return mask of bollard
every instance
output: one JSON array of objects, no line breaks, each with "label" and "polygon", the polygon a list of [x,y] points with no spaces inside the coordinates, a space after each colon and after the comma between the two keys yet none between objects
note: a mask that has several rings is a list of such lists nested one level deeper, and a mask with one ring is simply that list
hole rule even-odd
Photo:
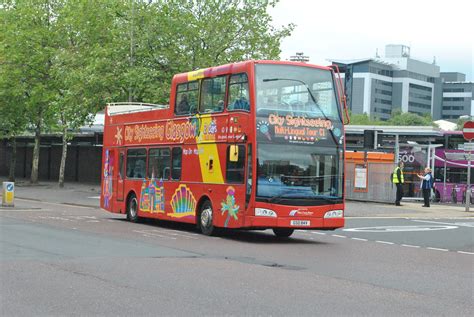
[{"label": "bollard", "polygon": [[3,182],[2,201],[2,206],[5,207],[14,207],[14,182]]}]

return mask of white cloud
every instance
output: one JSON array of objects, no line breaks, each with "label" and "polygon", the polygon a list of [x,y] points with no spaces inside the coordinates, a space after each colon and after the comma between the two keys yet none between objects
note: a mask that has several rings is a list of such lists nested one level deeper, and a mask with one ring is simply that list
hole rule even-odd
[{"label": "white cloud", "polygon": [[283,40],[281,59],[286,59],[298,52],[303,52],[310,57],[312,63],[327,65],[330,58],[347,59],[373,57],[378,47],[379,54],[383,56],[386,44],[402,44],[410,46],[412,58],[432,62],[434,55],[442,71],[456,71],[466,73],[469,80],[473,80],[474,42],[471,3],[467,1],[454,0],[448,1],[406,0],[389,1],[347,0],[319,1],[312,0],[281,0],[274,9],[269,10],[276,26],[292,23],[297,25],[291,37]]}]

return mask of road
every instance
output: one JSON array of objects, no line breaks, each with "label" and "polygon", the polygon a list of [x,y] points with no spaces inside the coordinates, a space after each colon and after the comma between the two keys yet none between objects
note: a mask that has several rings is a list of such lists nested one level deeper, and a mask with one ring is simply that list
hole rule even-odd
[{"label": "road", "polygon": [[446,315],[467,316],[473,313],[474,234],[472,217],[443,218],[412,218],[348,217],[346,228],[332,232],[314,231],[297,231],[291,239],[278,239],[269,231],[229,231],[219,237],[209,237],[198,234],[192,226],[152,221],[136,224],[127,222],[124,216],[107,213],[97,208],[40,201],[21,200],[15,209],[0,209],[0,278],[1,316],[78,315],[123,316],[128,315],[303,315]]}]

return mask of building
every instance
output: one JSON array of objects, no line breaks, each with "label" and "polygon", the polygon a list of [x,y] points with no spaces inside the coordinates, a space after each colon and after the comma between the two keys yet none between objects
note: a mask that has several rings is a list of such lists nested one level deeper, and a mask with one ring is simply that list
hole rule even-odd
[{"label": "building", "polygon": [[348,99],[348,106],[352,113],[360,114],[365,113],[374,119],[387,120],[391,117],[391,113],[398,109],[404,112],[409,112],[421,115],[428,114],[437,118],[441,117],[442,83],[440,76],[440,69],[438,65],[417,60],[410,57],[410,47],[402,45],[387,45],[385,51],[385,57],[379,57],[348,61],[334,60],[333,64],[338,65],[345,74],[345,82]]},{"label": "building", "polygon": [[466,78],[465,74],[456,72],[442,72],[440,75],[443,83],[442,88],[442,107],[440,113],[440,118],[450,120],[456,120],[461,116],[474,116],[474,98],[473,94],[474,90],[474,82],[466,82]]}]

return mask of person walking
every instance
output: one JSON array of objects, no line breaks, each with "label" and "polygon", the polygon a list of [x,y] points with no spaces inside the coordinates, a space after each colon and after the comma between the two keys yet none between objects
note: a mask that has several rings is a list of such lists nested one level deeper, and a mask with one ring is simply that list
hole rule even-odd
[{"label": "person walking", "polygon": [[424,170],[424,175],[419,174],[417,175],[422,181],[420,187],[422,190],[424,201],[424,205],[421,207],[430,207],[430,199],[432,186],[433,182],[433,178],[431,173],[431,169],[427,166]]},{"label": "person walking", "polygon": [[396,186],[396,196],[395,205],[397,206],[401,206],[401,204],[400,203],[403,197],[403,190],[402,185],[404,182],[404,177],[403,172],[404,162],[400,161],[392,174],[392,181]]}]

